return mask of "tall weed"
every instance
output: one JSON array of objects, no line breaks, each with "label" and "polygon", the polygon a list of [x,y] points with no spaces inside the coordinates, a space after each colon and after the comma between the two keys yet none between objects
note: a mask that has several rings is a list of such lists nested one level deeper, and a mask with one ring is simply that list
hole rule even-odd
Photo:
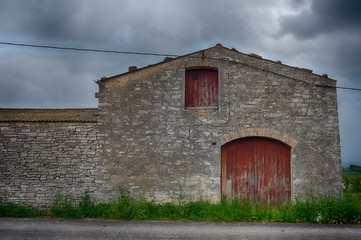
[{"label": "tall weed", "polygon": [[[51,216],[66,218],[99,218],[129,220],[179,220],[229,222],[291,222],[314,223],[343,224],[361,224],[361,193],[345,190],[343,198],[328,197],[311,195],[305,200],[301,200],[289,201],[280,205],[257,203],[251,199],[245,198],[229,200],[223,199],[215,204],[202,198],[196,201],[185,200],[183,195],[179,197],[178,201],[159,204],[149,201],[142,195],[137,199],[131,196],[130,192],[120,188],[119,191],[120,195],[118,199],[109,203],[94,204],[91,200],[91,198],[86,190],[76,206],[71,195],[58,193],[55,198],[53,206],[50,211]],[[28,210],[11,203],[4,203],[0,205],[0,217],[34,217],[43,215],[33,209]]]},{"label": "tall weed", "polygon": [[69,194],[68,193],[64,194],[60,192],[57,192],[55,198],[54,203],[50,211],[51,215],[53,216],[65,218],[80,218],[80,214],[77,208],[74,208],[73,203],[73,197]]}]

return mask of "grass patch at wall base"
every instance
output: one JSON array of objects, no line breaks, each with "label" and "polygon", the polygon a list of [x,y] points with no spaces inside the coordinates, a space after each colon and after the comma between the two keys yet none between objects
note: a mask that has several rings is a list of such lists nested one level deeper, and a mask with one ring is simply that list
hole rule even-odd
[{"label": "grass patch at wall base", "polygon": [[177,203],[167,203],[159,204],[149,201],[142,197],[138,199],[133,198],[128,191],[120,188],[120,197],[116,200],[107,203],[95,204],[92,202],[88,192],[84,193],[79,204],[75,205],[72,197],[68,194],[64,194],[58,193],[55,200],[52,208],[48,211],[42,211],[21,207],[11,203],[4,203],[0,205],[0,217],[34,217],[49,216],[61,218],[95,218],[129,220],[176,220],[199,221],[222,222],[273,222],[306,223],[352,224],[361,224],[361,194],[353,192],[346,192],[341,200],[333,197],[310,197],[302,202],[298,200],[277,206],[272,205],[266,205],[254,202],[249,199],[222,200],[216,203],[201,199],[197,201],[189,201],[181,200]]}]

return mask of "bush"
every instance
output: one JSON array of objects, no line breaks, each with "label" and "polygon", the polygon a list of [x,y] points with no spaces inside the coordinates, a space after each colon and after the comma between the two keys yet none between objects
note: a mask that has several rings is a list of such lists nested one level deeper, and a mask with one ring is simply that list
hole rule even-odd
[{"label": "bush", "polygon": [[12,217],[21,218],[38,217],[45,216],[48,214],[46,210],[40,210],[28,208],[16,205],[17,204],[12,203],[8,202],[10,203],[2,204],[0,206],[0,217]]},{"label": "bush", "polygon": [[61,218],[80,218],[81,216],[80,211],[76,208],[74,208],[73,203],[73,199],[71,195],[69,194],[63,194],[59,192],[58,192],[55,197],[54,203],[53,206],[50,211],[52,216],[58,217]]},{"label": "bush", "polygon": [[350,177],[346,175],[344,176],[343,177],[343,183],[346,191],[348,191],[356,193],[361,193],[361,176],[359,175],[355,175]]}]

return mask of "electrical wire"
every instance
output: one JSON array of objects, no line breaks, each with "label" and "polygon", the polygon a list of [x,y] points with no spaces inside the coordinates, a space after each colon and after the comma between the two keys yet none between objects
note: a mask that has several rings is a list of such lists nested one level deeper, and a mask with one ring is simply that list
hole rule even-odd
[{"label": "electrical wire", "polygon": [[0,42],[0,44],[5,45],[16,46],[25,47],[42,48],[53,49],[62,50],[81,51],[89,52],[108,53],[123,54],[142,55],[154,56],[158,56],[167,57],[165,56],[172,57],[179,57],[179,55],[166,54],[158,53],[135,52],[129,51],[122,51],[110,50],[94,49],[84,48],[64,47],[57,46],[41,45],[30,44],[16,43],[4,42]]},{"label": "electrical wire", "polygon": [[[123,51],[111,50],[95,49],[85,48],[65,47],[45,45],[40,45],[20,43],[6,42],[1,41],[0,44],[3,45],[15,46],[24,47],[41,48],[61,50],[78,51],[88,52],[107,53],[122,54],[137,55],[150,56],[173,57],[182,57],[182,55],[171,54],[159,53],[139,52],[133,51]],[[297,81],[303,82],[318,87],[334,88],[339,89],[348,90],[361,91],[361,88],[355,88],[339,86],[335,86],[318,84],[303,80],[295,78],[272,71],[241,62],[232,60],[204,56],[203,53],[201,57],[195,56],[190,56],[188,57],[197,58],[208,59],[222,61],[226,61],[231,63],[240,64],[248,67],[253,68],[274,74],[283,77]]]}]

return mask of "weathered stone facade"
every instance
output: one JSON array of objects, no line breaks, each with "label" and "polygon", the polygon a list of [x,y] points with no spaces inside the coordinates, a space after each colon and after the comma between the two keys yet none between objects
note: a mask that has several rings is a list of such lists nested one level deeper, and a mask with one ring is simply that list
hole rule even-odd
[{"label": "weathered stone facade", "polygon": [[[221,146],[237,138],[253,136],[263,136],[281,141],[291,148],[292,197],[303,197],[312,189],[316,192],[324,194],[339,194],[341,190],[341,165],[336,88],[323,86],[335,86],[336,81],[314,74],[308,70],[287,66],[280,63],[262,59],[256,55],[248,55],[216,45],[215,47],[139,69],[132,68],[130,72],[108,78],[102,78],[99,82],[99,105],[94,122],[43,122],[39,123],[1,122],[1,169],[1,192],[7,194],[6,200],[33,206],[49,206],[51,195],[58,191],[69,190],[74,194],[80,194],[87,189],[97,202],[106,201],[117,196],[119,187],[123,186],[135,195],[143,194],[148,198],[159,202],[172,201],[178,197],[181,189],[186,194],[195,198],[202,196],[217,201],[221,195]],[[219,108],[185,108],[184,98],[186,69],[209,68],[218,70],[219,86]]]},{"label": "weathered stone facade", "polygon": [[[308,70],[291,67],[252,55],[247,55],[218,46],[179,58],[102,80],[99,95],[99,131],[107,134],[109,140],[103,146],[103,158],[107,163],[105,167],[105,182],[114,187],[122,185],[135,192],[142,192],[149,198],[158,201],[169,201],[178,194],[180,185],[187,194],[196,197],[202,195],[213,200],[220,199],[221,145],[238,137],[263,135],[282,141],[292,147],[292,197],[302,197],[312,189],[323,194],[338,194],[341,190],[341,166],[336,89],[328,87],[320,87],[320,85],[335,86],[335,81],[315,74]],[[191,68],[208,68],[217,69],[219,74],[219,109],[184,109],[185,70]],[[242,130],[248,133],[242,136]]]},{"label": "weathered stone facade", "polygon": [[96,196],[98,190],[102,184],[101,177],[104,173],[100,164],[100,154],[99,145],[103,143],[99,138],[99,134],[94,126],[96,122],[45,122],[34,120],[30,122],[0,122],[0,153],[1,157],[0,168],[1,173],[0,178],[0,196],[3,201],[13,202],[21,205],[35,207],[46,208],[50,207],[54,200],[54,197],[57,192],[71,194],[77,201],[80,195],[87,189],[91,195]]}]

